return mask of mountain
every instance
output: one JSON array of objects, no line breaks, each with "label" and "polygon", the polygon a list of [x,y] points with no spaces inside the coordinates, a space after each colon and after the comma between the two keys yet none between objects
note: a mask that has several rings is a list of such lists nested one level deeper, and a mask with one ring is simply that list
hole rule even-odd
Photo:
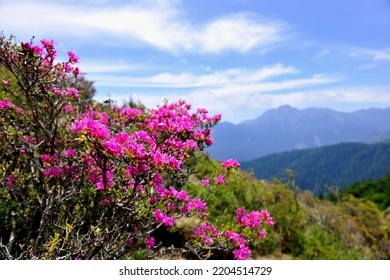
[{"label": "mountain", "polygon": [[335,111],[330,109],[318,108],[311,108],[300,110],[287,105],[274,109],[268,110],[262,115],[255,119],[242,122],[236,125],[228,122],[222,122],[215,127],[212,134],[216,143],[207,150],[215,160],[224,160],[230,158],[234,158],[240,161],[245,161],[253,159],[269,154],[291,150],[325,146],[345,142],[375,143],[390,139],[390,108],[384,109],[367,109],[349,113]]},{"label": "mountain", "polygon": [[325,186],[337,186],[343,188],[347,187],[355,182],[367,179],[377,179],[390,172],[390,143],[369,144],[355,143],[343,143],[335,145],[301,150],[297,150],[269,155],[247,162],[241,162],[241,169],[253,172],[256,178],[270,180],[276,178],[284,180],[287,169],[294,171],[294,177],[296,185],[302,189],[309,189],[315,192],[321,191],[326,192]]}]

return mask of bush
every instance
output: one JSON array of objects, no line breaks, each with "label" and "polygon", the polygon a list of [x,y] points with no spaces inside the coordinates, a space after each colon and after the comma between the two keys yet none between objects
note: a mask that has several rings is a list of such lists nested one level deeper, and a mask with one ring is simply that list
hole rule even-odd
[{"label": "bush", "polygon": [[[1,240],[6,241],[9,256],[20,259],[107,259],[130,258],[155,258],[159,252],[166,252],[163,240],[159,243],[163,228],[174,230],[178,218],[198,216],[198,223],[179,249],[200,258],[210,257],[212,252],[222,251],[231,252],[235,259],[247,259],[250,255],[250,241],[265,238],[262,234],[265,227],[272,226],[273,222],[267,211],[246,211],[240,208],[230,224],[219,229],[208,221],[208,208],[204,199],[191,196],[183,188],[193,170],[192,165],[196,152],[213,143],[210,133],[212,127],[220,120],[220,116],[209,117],[205,108],[191,112],[191,106],[183,101],[171,104],[167,102],[158,108],[148,110],[131,107],[116,107],[111,104],[96,104],[91,101],[94,91],[91,83],[85,80],[76,66],[79,58],[72,52],[68,51],[68,61],[56,63],[57,54],[53,40],[41,40],[41,45],[35,45],[31,42],[17,44],[1,35],[0,40],[0,63],[11,77],[2,79],[2,90],[0,102],[0,167],[0,190]],[[205,198],[225,184],[226,175],[239,166],[235,160],[229,160],[221,164],[221,172],[215,178],[203,179],[201,189],[205,190]]]}]

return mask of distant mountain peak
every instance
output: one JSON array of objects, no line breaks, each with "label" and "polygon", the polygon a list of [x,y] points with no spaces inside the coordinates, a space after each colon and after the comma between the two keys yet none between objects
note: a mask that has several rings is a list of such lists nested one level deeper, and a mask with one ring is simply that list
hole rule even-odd
[{"label": "distant mountain peak", "polygon": [[282,105],[276,108],[276,110],[300,110],[296,108],[291,106],[292,105],[284,104],[286,105]]},{"label": "distant mountain peak", "polygon": [[390,133],[390,109],[373,109],[361,110],[349,113],[336,111],[331,109],[312,107],[304,109],[297,109],[287,104],[267,111],[257,118],[245,121],[235,125],[222,123],[214,128],[213,133],[215,144],[208,149],[214,159],[221,160],[232,158],[239,160],[250,160],[268,154],[290,150],[302,147],[306,148],[331,145],[343,142],[377,142],[387,140]]}]

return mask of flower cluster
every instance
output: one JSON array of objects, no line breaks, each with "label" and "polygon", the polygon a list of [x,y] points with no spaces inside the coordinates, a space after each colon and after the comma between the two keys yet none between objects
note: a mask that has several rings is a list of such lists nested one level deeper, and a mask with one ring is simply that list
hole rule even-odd
[{"label": "flower cluster", "polygon": [[199,225],[196,229],[193,230],[192,235],[195,237],[199,237],[201,241],[209,245],[213,243],[214,242],[214,238],[220,238],[220,235],[215,226],[207,222],[208,223],[203,223]]},{"label": "flower cluster", "polygon": [[[162,226],[173,227],[178,217],[200,217],[202,222],[193,232],[192,236],[206,245],[219,244],[226,241],[232,250],[236,259],[245,259],[249,257],[250,251],[244,234],[227,230],[219,232],[216,227],[207,221],[208,216],[205,198],[193,197],[184,188],[191,172],[189,161],[195,154],[213,143],[211,128],[221,119],[221,115],[208,116],[208,110],[201,108],[194,110],[183,100],[172,103],[167,102],[149,111],[125,106],[121,108],[82,100],[82,88],[76,86],[80,71],[75,65],[79,62],[79,57],[71,51],[67,52],[68,56],[65,62],[56,62],[57,53],[54,40],[41,40],[39,46],[26,42],[13,47],[1,38],[0,62],[6,61],[8,65],[18,65],[9,70],[19,69],[15,76],[22,75],[19,92],[10,89],[10,80],[1,81],[5,92],[11,96],[0,100],[0,113],[6,117],[0,119],[3,129],[0,133],[1,151],[7,153],[1,163],[0,176],[6,180],[1,186],[13,193],[6,197],[16,197],[20,209],[27,209],[41,218],[38,236],[33,247],[35,253],[54,258],[54,249],[42,253],[43,248],[54,241],[48,236],[64,233],[62,251],[70,251],[68,258],[92,258],[98,253],[100,258],[119,257],[114,251],[135,253],[138,248],[152,251],[159,246],[155,244],[155,230]],[[261,240],[267,236],[262,224],[273,225],[272,219],[266,211],[255,211],[247,213],[240,208],[235,219],[241,229],[255,230]],[[229,171],[240,166],[237,161],[230,159],[220,163],[224,170],[202,180],[203,191],[209,193],[228,182]],[[26,110],[23,118],[14,114],[22,111]],[[26,212],[23,217],[30,217]]]},{"label": "flower cluster", "polygon": [[7,108],[12,106],[12,103],[7,99],[2,99],[4,100],[0,100],[0,109],[2,109]]},{"label": "flower cluster", "polygon": [[239,234],[231,231],[226,231],[225,233],[225,237],[234,242],[238,247],[238,249],[235,249],[233,252],[235,259],[240,260],[246,260],[250,256],[251,252],[247,245],[246,244],[246,239]]},{"label": "flower cluster", "polygon": [[254,228],[258,228],[262,221],[265,221],[267,225],[271,226],[275,225],[274,224],[272,217],[270,217],[269,212],[265,210],[258,211],[254,211],[247,213],[244,209],[240,208],[238,208],[236,212],[237,216],[234,219],[240,224],[245,227]]},{"label": "flower cluster", "polygon": [[221,166],[225,168],[236,168],[234,169],[239,168],[240,164],[235,160],[233,159],[229,159],[221,163]]},{"label": "flower cluster", "polygon": [[174,225],[174,219],[173,217],[169,217],[162,213],[163,212],[159,209],[157,209],[154,213],[155,218],[158,223],[162,223],[167,226],[169,226],[169,227]]}]

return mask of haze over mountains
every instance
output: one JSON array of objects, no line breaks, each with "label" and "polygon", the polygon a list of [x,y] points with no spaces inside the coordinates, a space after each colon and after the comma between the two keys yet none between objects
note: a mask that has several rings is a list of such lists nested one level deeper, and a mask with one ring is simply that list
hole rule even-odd
[{"label": "haze over mountains", "polygon": [[299,149],[327,146],[339,143],[350,142],[373,143],[390,141],[390,108],[384,109],[366,109],[348,113],[322,108],[311,108],[300,110],[286,105],[267,111],[256,119],[244,121],[236,125],[228,122],[221,122],[213,130],[214,145],[207,149],[210,154],[215,160],[224,160],[230,158],[234,158],[240,161],[246,161],[251,160],[274,153]]},{"label": "haze over mountains", "polygon": [[267,155],[251,161],[241,162],[241,169],[254,173],[255,177],[259,179],[265,179],[270,181],[276,177],[286,183],[287,179],[286,169],[293,170],[295,183],[302,189],[311,189],[316,195],[319,192],[327,193],[327,186],[336,186],[341,188],[345,188],[356,182],[368,179],[375,180],[380,178],[390,171],[390,143],[367,144],[357,143],[341,143],[339,144],[316,148],[297,150]]}]

